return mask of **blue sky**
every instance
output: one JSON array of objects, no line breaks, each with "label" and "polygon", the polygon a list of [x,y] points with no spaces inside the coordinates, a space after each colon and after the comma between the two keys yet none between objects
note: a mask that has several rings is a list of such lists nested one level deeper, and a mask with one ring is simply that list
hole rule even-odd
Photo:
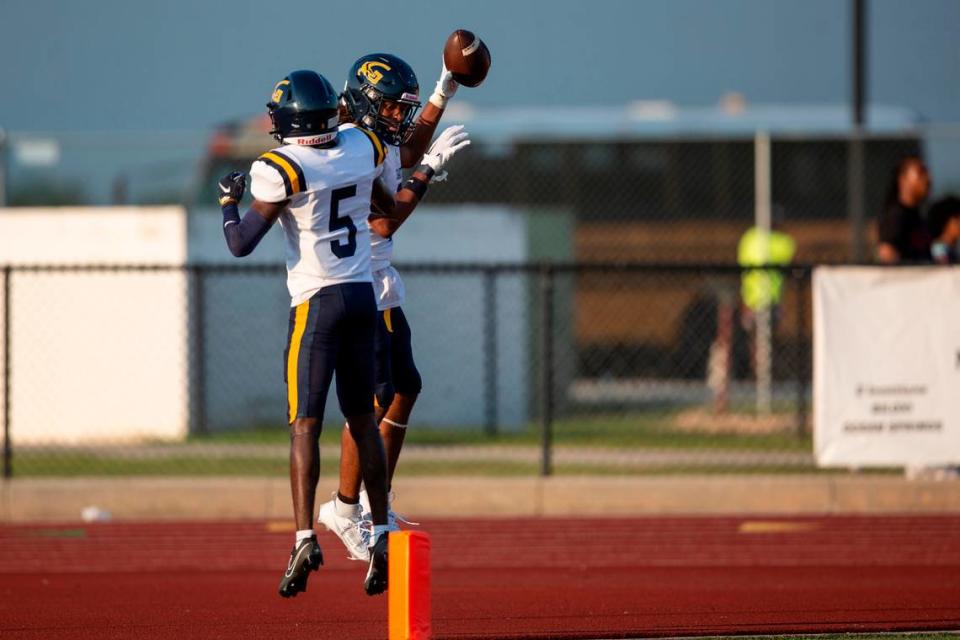
[{"label": "blue sky", "polygon": [[[15,131],[197,130],[226,119],[261,111],[274,82],[294,68],[315,68],[338,86],[355,57],[376,50],[395,52],[413,65],[427,94],[436,78],[444,39],[454,28],[466,27],[480,34],[492,50],[493,68],[486,84],[457,97],[477,105],[621,105],[634,100],[668,99],[680,105],[712,105],[726,92],[739,91],[752,103],[848,103],[850,6],[846,0],[594,0],[590,2],[472,0],[390,2],[367,0],[352,16],[341,9],[351,3],[296,0],[274,3],[237,0],[226,4],[202,0],[132,1],[0,0],[0,127]],[[900,1],[870,0],[870,100],[875,103],[910,107],[932,121],[960,122],[960,49],[955,31],[960,24],[960,2],[949,0]]]}]

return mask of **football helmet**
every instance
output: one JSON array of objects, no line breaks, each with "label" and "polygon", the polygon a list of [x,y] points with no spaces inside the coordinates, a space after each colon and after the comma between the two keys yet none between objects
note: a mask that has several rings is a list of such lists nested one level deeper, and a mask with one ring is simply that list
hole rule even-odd
[{"label": "football helmet", "polygon": [[307,145],[322,145],[332,143],[336,138],[339,121],[338,112],[338,96],[332,86],[322,75],[310,70],[298,70],[292,72],[276,84],[270,102],[266,104],[273,127],[270,133],[279,141],[286,144]]},{"label": "football helmet", "polygon": [[413,120],[420,106],[418,81],[411,67],[401,59],[391,54],[377,53],[362,56],[352,65],[340,99],[342,105],[356,123],[374,131],[388,144],[401,145],[409,136],[415,127]]}]

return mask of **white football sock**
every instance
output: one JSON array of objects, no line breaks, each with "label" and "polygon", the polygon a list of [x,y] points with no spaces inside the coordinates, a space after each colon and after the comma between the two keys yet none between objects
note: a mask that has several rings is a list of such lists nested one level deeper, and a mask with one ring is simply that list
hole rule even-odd
[{"label": "white football sock", "polygon": [[296,543],[300,543],[301,541],[315,536],[315,531],[312,529],[308,529],[306,530],[298,530],[296,533]]},{"label": "white football sock", "polygon": [[349,518],[357,516],[360,509],[360,504],[349,504],[341,501],[339,497],[335,497],[334,501],[335,505],[335,510],[338,516]]}]

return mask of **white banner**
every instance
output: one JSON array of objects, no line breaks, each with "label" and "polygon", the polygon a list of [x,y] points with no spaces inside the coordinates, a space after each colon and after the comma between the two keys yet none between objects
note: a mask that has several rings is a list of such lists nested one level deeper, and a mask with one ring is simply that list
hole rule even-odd
[{"label": "white banner", "polygon": [[817,462],[822,466],[934,466],[960,463],[960,268],[933,267],[921,268],[822,267],[815,270],[813,280],[814,318],[814,445]]}]

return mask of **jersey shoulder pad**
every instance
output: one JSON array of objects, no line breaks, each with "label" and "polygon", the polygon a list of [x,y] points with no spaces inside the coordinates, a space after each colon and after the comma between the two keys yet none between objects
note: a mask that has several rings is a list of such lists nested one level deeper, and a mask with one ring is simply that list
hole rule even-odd
[{"label": "jersey shoulder pad", "polygon": [[354,128],[369,139],[374,151],[374,162],[375,166],[379,166],[384,162],[387,153],[386,146],[379,137],[373,132],[363,127],[356,125]]},{"label": "jersey shoulder pad", "polygon": [[267,152],[258,157],[251,170],[252,183],[251,192],[255,198],[265,201],[279,201],[262,198],[256,193],[257,176],[262,177],[263,186],[269,186],[269,194],[274,198],[282,193],[281,199],[286,199],[306,190],[307,185],[302,169],[292,153],[286,152],[281,148]]}]

